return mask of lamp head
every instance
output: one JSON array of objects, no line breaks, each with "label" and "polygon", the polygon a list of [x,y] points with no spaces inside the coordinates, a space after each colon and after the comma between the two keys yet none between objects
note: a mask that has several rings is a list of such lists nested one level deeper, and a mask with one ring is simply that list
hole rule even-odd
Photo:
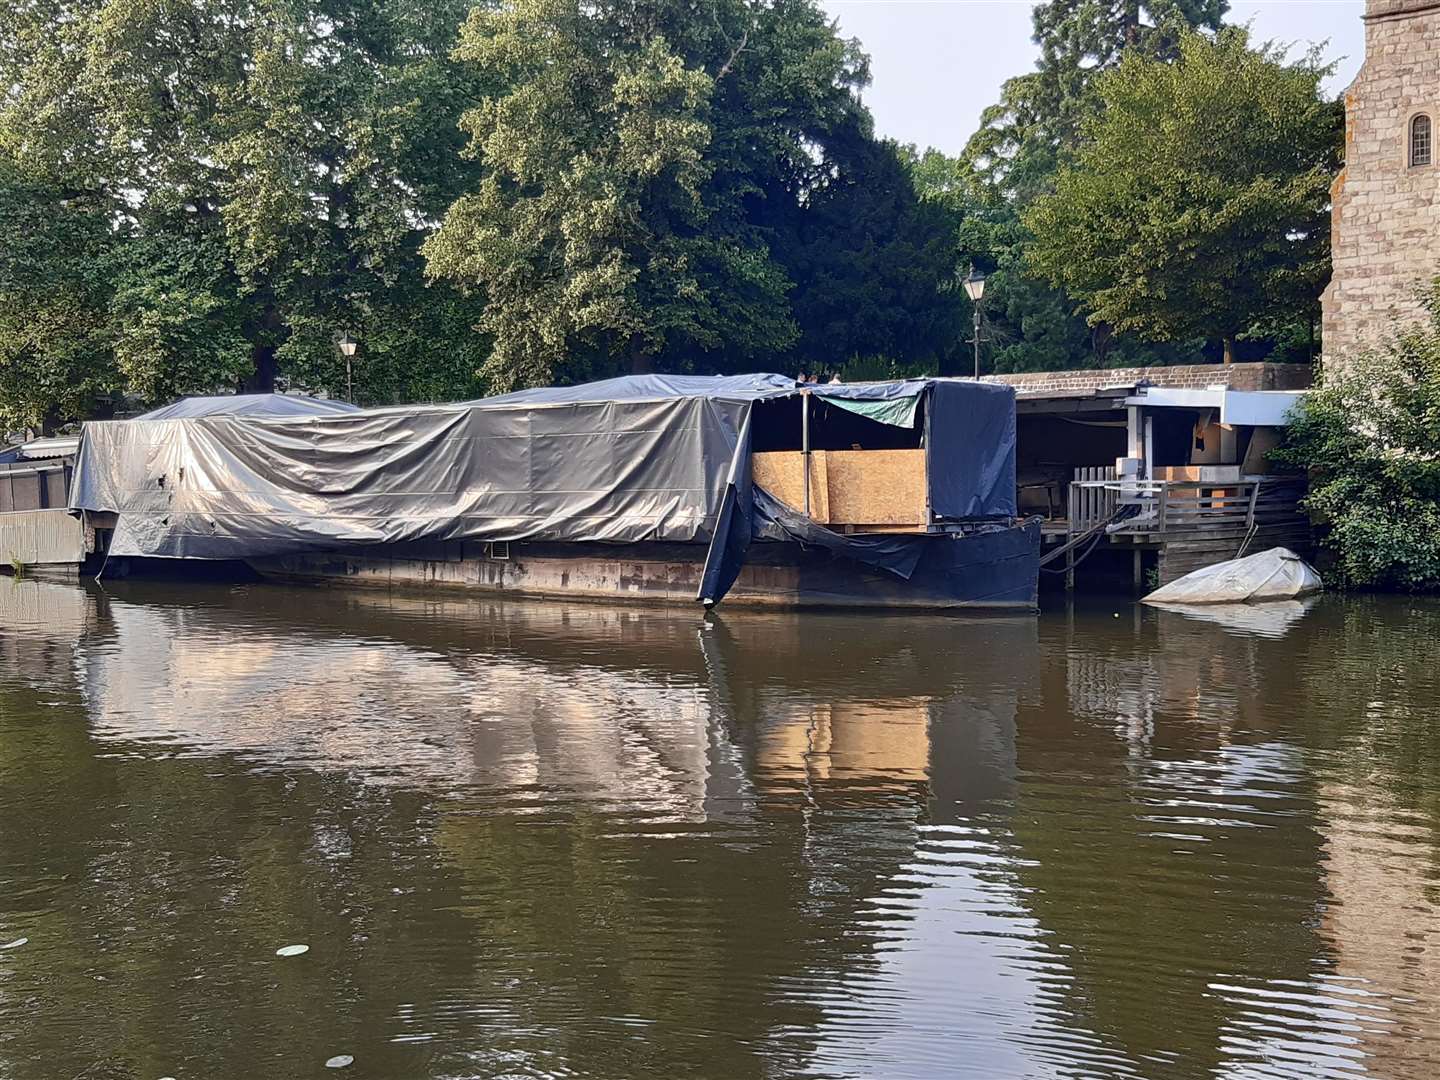
[{"label": "lamp head", "polygon": [[973,303],[977,303],[982,299],[986,281],[986,276],[977,269],[973,267],[963,283],[966,294]]}]

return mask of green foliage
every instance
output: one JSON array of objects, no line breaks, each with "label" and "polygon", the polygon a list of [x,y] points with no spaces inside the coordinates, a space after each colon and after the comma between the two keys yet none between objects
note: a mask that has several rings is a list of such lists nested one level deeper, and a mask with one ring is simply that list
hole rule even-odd
[{"label": "green foliage", "polygon": [[1036,71],[1005,81],[1000,101],[982,114],[981,127],[968,144],[965,157],[989,184],[1022,207],[1049,189],[1058,168],[1067,163],[1078,145],[1084,122],[1101,110],[1101,102],[1095,91],[1096,77],[1116,67],[1124,57],[1137,55],[1167,62],[1178,56],[1178,41],[1188,27],[1219,31],[1229,0],[1048,0],[1035,5],[1032,17],[1034,38],[1042,53]]},{"label": "green foliage", "polygon": [[[988,274],[983,305],[982,370],[1000,372],[1036,371],[1107,366],[1183,362],[1193,359],[1194,344],[1145,345],[1133,338],[1115,336],[1106,325],[1091,327],[1073,313],[1073,304],[1063,291],[1035,279],[1025,264],[1025,253],[1033,239],[1019,218],[1015,205],[965,158],[952,158],[932,149],[915,159],[912,175],[923,202],[942,205],[951,228],[955,262],[962,270],[973,264]],[[956,286],[949,293],[962,308],[961,330],[955,334],[957,343],[970,335],[968,302]],[[951,373],[964,374],[971,369],[970,351],[961,344],[962,356],[951,360]]]},{"label": "green foliage", "polygon": [[113,331],[108,316],[116,248],[103,205],[83,197],[73,198],[54,184],[22,175],[13,163],[0,156],[0,319],[0,429],[30,427],[52,430],[64,418],[81,414],[115,389],[120,380],[112,358]]},{"label": "green foliage", "polygon": [[[150,401],[235,389],[344,393],[347,368],[333,341],[346,330],[362,342],[353,367],[356,398],[367,403],[475,397],[492,390],[636,370],[715,371],[767,368],[969,372],[970,308],[957,282],[972,262],[987,271],[985,369],[1004,371],[1186,360],[1218,315],[1177,285],[1187,259],[1226,270],[1226,334],[1271,340],[1303,359],[1325,253],[1313,197],[1334,156],[1333,112],[1313,101],[1314,65],[1209,66],[1217,85],[1164,86],[1166,73],[1200,69],[1187,27],[1217,28],[1226,0],[1048,0],[1035,10],[1038,71],[1010,82],[961,160],[878,140],[859,96],[869,65],[856,42],[843,39],[816,0],[504,0],[473,6],[470,0],[293,0],[0,0],[0,333],[0,426],[44,425],[108,412],[124,393]],[[1140,228],[1134,243],[1182,238],[1170,263],[1030,256],[1068,242],[1021,211],[1051,189],[1062,164],[1066,198],[1103,194],[1076,151],[1083,120],[1097,115],[1112,78],[1115,96],[1184,91],[1184,109],[1164,120],[1173,175],[1159,195],[1146,191],[1145,160],[1100,160]],[[1253,245],[1255,224],[1269,215],[1288,242]],[[1155,224],[1178,205],[1188,217],[1169,233]],[[1246,96],[1265,98],[1230,137]],[[1137,335],[1164,333],[1173,344],[1146,346]],[[1257,174],[1276,190],[1230,183]],[[1210,255],[1236,241],[1230,264]],[[1285,215],[1287,197],[1311,213]]]},{"label": "green foliage", "polygon": [[752,249],[703,235],[702,227],[713,212],[700,191],[714,173],[704,155],[713,134],[704,116],[714,90],[714,75],[678,54],[656,28],[634,18],[630,6],[584,10],[569,0],[530,0],[494,10],[475,8],[464,26],[455,55],[494,77],[502,89],[465,113],[461,123],[472,139],[467,152],[488,167],[477,191],[460,197],[426,247],[431,275],[486,287],[487,302],[483,323],[495,340],[487,375],[501,388],[550,382],[576,349],[612,357],[650,356],[663,350],[669,335],[690,336],[713,344],[719,314],[701,277],[728,270],[760,290],[784,288]]},{"label": "green foliage", "polygon": [[1440,287],[1438,283],[1430,304],[1432,321],[1403,331],[1379,349],[1346,359],[1345,366],[1325,372],[1323,382],[1288,429],[1287,447],[1276,456],[1310,471],[1309,508],[1328,529],[1325,542],[1336,554],[1345,583],[1357,586],[1409,590],[1440,590]]},{"label": "green foliage", "polygon": [[990,273],[985,303],[987,347],[996,372],[1194,362],[1196,345],[1186,338],[1163,346],[1149,344],[1104,324],[1088,325],[1065,290],[1040,277],[1024,260],[1033,238],[1020,216],[1026,206],[1052,189],[1058,169],[1073,159],[1085,120],[1101,112],[1101,102],[1095,90],[1096,77],[1130,55],[1173,61],[1178,39],[1189,26],[1217,30],[1228,7],[1227,0],[1049,0],[1034,7],[1034,39],[1042,52],[1035,71],[1006,81],[997,103],[986,110],[957,167],[968,172],[967,190],[975,208],[961,234],[962,263],[974,262]]},{"label": "green foliage", "polygon": [[[444,284],[427,288],[421,277],[418,257],[413,271],[388,294],[356,298],[349,307],[346,328],[361,344],[352,365],[355,398],[362,403],[396,403],[468,400],[484,396],[490,389],[479,373],[488,353],[488,339],[473,329],[479,314],[478,306]],[[346,364],[334,345],[335,320],[323,312],[292,320],[292,330],[280,354],[292,386],[345,389]]]},{"label": "green foliage", "polygon": [[1104,334],[1094,334],[1071,310],[1073,306],[1062,292],[1034,279],[1027,271],[1024,255],[1032,239],[1020,220],[1013,203],[1001,198],[993,188],[981,187],[974,211],[967,217],[960,234],[961,248],[983,254],[975,262],[988,272],[983,309],[985,322],[981,337],[989,339],[983,353],[992,359],[989,366],[996,372],[1035,371],[1104,366],[1108,339]]},{"label": "green foliage", "polygon": [[239,385],[252,371],[251,346],[245,338],[241,312],[224,271],[226,260],[224,237],[218,230],[200,230],[192,237],[160,230],[135,236],[119,247],[115,285],[109,312],[115,327],[115,358],[131,392],[151,401],[167,401],[194,389],[219,384]]},{"label": "green foliage", "polygon": [[[121,387],[150,400],[229,389],[270,390],[277,379],[297,389],[342,391],[344,374],[330,342],[340,331],[372,327],[363,355],[364,386],[402,393],[417,361],[463,353],[480,305],[424,281],[418,241],[477,170],[457,153],[464,140],[455,125],[474,76],[448,57],[467,3],[444,0],[417,9],[401,0],[348,0],[275,6],[262,0],[82,0],[80,4],[10,0],[0,6],[0,82],[12,89],[0,105],[0,186],[39,192],[40,233],[34,234],[42,280],[65,281],[43,312],[24,304],[5,304],[17,320],[0,326],[0,358],[14,377],[0,376],[0,418],[85,415]],[[471,373],[448,373],[443,363],[422,380],[466,393],[478,387]],[[63,230],[95,224],[83,244],[64,244]],[[415,344],[453,335],[460,328],[462,341],[415,352]],[[27,285],[0,272],[0,289],[11,295]]]},{"label": "green foliage", "polygon": [[921,199],[916,176],[921,164],[912,151],[856,130],[832,142],[831,155],[838,165],[836,178],[811,192],[803,205],[792,201],[789,227],[773,232],[774,253],[795,285],[790,299],[801,336],[794,350],[801,368],[832,370],[843,361],[886,356],[897,369],[952,373],[958,364],[968,370],[968,301],[954,284],[957,261],[955,235],[962,219],[955,207],[939,199]]},{"label": "green foliage", "polygon": [[814,0],[703,0],[699,5],[659,0],[641,8],[608,0],[580,7],[571,0],[519,0],[469,15],[456,53],[495,87],[464,114],[469,156],[485,166],[480,183],[456,202],[425,246],[431,275],[485,295],[483,326],[495,343],[484,374],[498,388],[633,370],[731,370],[761,366],[836,366],[853,355],[884,354],[908,362],[938,355],[953,343],[958,303],[941,288],[955,269],[942,211],[919,203],[906,163],[893,145],[876,140],[855,91],[867,80],[866,62],[854,43],[842,40]]},{"label": "green foliage", "polygon": [[1311,56],[1292,64],[1275,47],[1250,48],[1246,31],[1229,27],[1213,39],[1194,32],[1181,39],[1179,59],[1169,64],[1133,54],[1097,82],[1104,109],[1088,122],[1076,162],[1059,172],[1053,193],[1037,200],[1022,217],[1034,238],[1027,251],[1028,265],[1083,304],[1091,322],[1160,339],[1221,338],[1228,345],[1256,320],[1279,311],[1302,312],[1313,305],[1328,272],[1328,191],[1340,150],[1341,110],[1320,92],[1326,69]]},{"label": "green foliage", "polygon": [[[883,381],[931,377],[937,374],[936,365],[922,362],[902,362],[889,357],[877,355],[856,355],[847,360],[834,371],[844,382],[869,381]],[[822,375],[827,369],[814,369]]]}]

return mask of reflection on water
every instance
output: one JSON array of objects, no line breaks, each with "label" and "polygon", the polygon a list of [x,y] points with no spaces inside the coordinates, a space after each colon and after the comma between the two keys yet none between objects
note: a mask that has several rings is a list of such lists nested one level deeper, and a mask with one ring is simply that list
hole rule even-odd
[{"label": "reflection on water", "polygon": [[[1440,603],[1390,599],[1327,600],[1264,611],[1063,610],[1032,620],[728,613],[707,624],[692,613],[251,586],[77,588],[0,579],[0,944],[29,939],[0,953],[0,1078],[323,1076],[326,1058],[350,1053],[352,1077],[627,1077],[1435,1076],[1440,1063],[1437,861]],[[298,941],[311,951],[282,961],[274,949]]]},{"label": "reflection on water", "polygon": [[1278,638],[1283,636],[1320,600],[1316,595],[1294,600],[1280,600],[1257,604],[1240,603],[1200,605],[1152,604],[1151,607],[1184,616],[1189,619],[1211,622],[1240,634],[1251,634]]}]

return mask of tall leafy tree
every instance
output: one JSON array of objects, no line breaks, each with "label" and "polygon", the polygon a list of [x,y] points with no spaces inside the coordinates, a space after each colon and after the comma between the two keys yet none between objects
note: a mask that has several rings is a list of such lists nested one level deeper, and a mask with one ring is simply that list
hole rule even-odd
[{"label": "tall leafy tree", "polygon": [[[675,369],[718,370],[773,364],[780,357],[839,365],[852,351],[932,348],[904,337],[893,309],[867,331],[865,318],[897,294],[932,302],[950,268],[932,259],[934,243],[895,149],[877,141],[856,92],[869,75],[856,43],[841,39],[814,0],[660,0],[640,6],[612,1],[515,0],[471,13],[456,53],[496,86],[464,115],[472,156],[484,165],[482,182],[453,206],[441,228],[426,244],[430,273],[485,293],[483,327],[495,340],[486,375],[498,385],[521,385],[618,370]],[[902,264],[918,253],[930,270],[918,271]]]},{"label": "tall leafy tree", "polygon": [[953,228],[954,258],[958,267],[972,266],[988,275],[983,310],[984,368],[997,371],[1046,370],[1077,366],[1077,359],[1086,353],[1088,334],[1083,322],[1073,317],[1062,293],[1027,279],[1022,260],[1027,235],[1011,203],[978,173],[968,159],[951,157],[931,148],[916,160],[914,173],[917,188],[926,204],[943,206]]},{"label": "tall leafy tree", "polygon": [[1237,336],[1261,317],[1278,310],[1302,310],[1314,304],[1328,272],[1328,188],[1339,158],[1342,117],[1338,105],[1323,94],[1320,83],[1328,70],[1312,55],[1292,64],[1273,46],[1251,49],[1246,30],[1231,27],[1213,38],[1195,32],[1184,37],[1173,64],[1133,55],[1097,83],[1104,108],[1086,124],[1086,138],[1073,164],[1060,171],[1054,193],[1035,201],[1023,218],[1034,237],[1026,253],[1031,266],[1082,303],[1091,321],[1152,338],[1174,339],[1200,335],[1223,341],[1225,361],[1232,359]]},{"label": "tall leafy tree", "polygon": [[875,139],[859,128],[830,146],[838,170],[829,182],[807,193],[805,201],[777,200],[788,218],[775,229],[774,252],[795,285],[790,301],[801,333],[794,350],[799,365],[807,371],[826,371],[856,360],[884,360],[908,370],[954,373],[956,358],[965,353],[967,302],[955,282],[956,258],[955,235],[960,219],[952,202],[922,198],[917,188],[918,160],[912,149]]},{"label": "tall leafy tree", "polygon": [[[480,350],[468,331],[480,309],[447,287],[426,285],[419,243],[474,170],[457,155],[463,138],[454,127],[472,75],[449,58],[465,0],[441,0],[418,8],[398,0],[195,0],[11,0],[0,19],[0,79],[11,91],[0,104],[0,161],[25,185],[52,193],[70,215],[83,212],[107,224],[108,240],[97,249],[74,249],[75,272],[97,283],[86,298],[99,317],[95,369],[118,372],[127,389],[149,399],[238,387],[267,391],[281,378],[303,389],[343,390],[343,370],[332,341],[345,329],[365,342],[360,385],[386,397],[412,394],[455,368],[456,345],[471,346],[473,370]],[[20,355],[25,341],[0,329],[0,358]],[[51,403],[71,415],[84,410],[74,394]],[[478,387],[469,375],[441,380],[454,390]],[[101,393],[117,381],[98,377],[84,383]],[[62,272],[60,251],[52,245],[54,272]]]},{"label": "tall leafy tree", "polygon": [[724,270],[758,269],[757,285],[773,294],[784,286],[743,244],[708,246],[702,228],[710,213],[701,191],[712,171],[704,158],[712,134],[704,116],[718,72],[691,63],[646,25],[645,15],[628,6],[592,12],[566,0],[534,0],[494,10],[473,10],[455,54],[495,78],[500,89],[466,113],[462,122],[472,139],[470,155],[484,159],[488,170],[477,191],[460,198],[427,246],[432,274],[484,286],[488,301],[484,322],[495,338],[489,374],[501,386],[551,381],[577,348],[628,360],[637,367],[664,348],[668,337],[689,332],[703,338],[717,330],[703,275],[708,256]]},{"label": "tall leafy tree", "polygon": [[1041,55],[1035,71],[1006,81],[999,101],[982,115],[981,127],[968,144],[966,155],[985,179],[1022,205],[1047,189],[1054,174],[1076,148],[1084,120],[1096,111],[1095,79],[1133,53],[1165,61],[1178,57],[1178,42],[1188,28],[1220,30],[1229,0],[1050,0],[1036,4],[1031,18]]},{"label": "tall leafy tree", "polygon": [[113,359],[113,334],[108,313],[112,291],[111,272],[115,262],[115,240],[102,202],[72,195],[40,177],[24,175],[12,162],[0,156],[0,430],[26,427],[50,432],[65,418],[83,413],[121,384]]},{"label": "tall leafy tree", "polygon": [[1104,324],[1088,326],[1065,291],[1036,277],[1026,266],[1024,256],[1032,237],[1020,218],[1021,209],[1051,188],[1057,171],[1077,150],[1083,121],[1099,109],[1094,80],[1130,53],[1173,61],[1179,37],[1188,27],[1218,30],[1229,0],[1047,0],[1034,6],[1032,22],[1040,56],[1035,71],[1005,81],[998,102],[987,109],[959,164],[967,173],[966,198],[976,207],[961,243],[979,265],[993,273],[985,301],[993,360],[996,370],[1039,370],[1124,363],[1164,363],[1188,356],[1185,343],[1165,348],[1149,346]]}]

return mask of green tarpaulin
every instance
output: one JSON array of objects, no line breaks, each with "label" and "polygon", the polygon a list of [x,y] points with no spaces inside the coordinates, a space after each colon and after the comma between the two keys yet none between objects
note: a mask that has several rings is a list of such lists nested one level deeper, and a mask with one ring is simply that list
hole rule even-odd
[{"label": "green tarpaulin", "polygon": [[920,394],[910,396],[881,399],[862,399],[827,396],[822,399],[827,403],[852,412],[878,422],[906,428],[914,427]]}]

